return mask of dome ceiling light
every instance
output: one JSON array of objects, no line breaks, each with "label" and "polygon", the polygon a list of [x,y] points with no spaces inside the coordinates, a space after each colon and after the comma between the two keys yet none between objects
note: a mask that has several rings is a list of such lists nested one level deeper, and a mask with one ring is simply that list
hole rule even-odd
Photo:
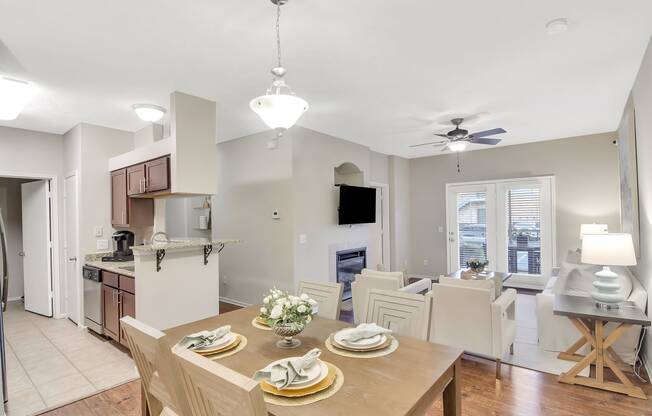
[{"label": "dome ceiling light", "polygon": [[28,82],[6,77],[0,77],[0,120],[5,121],[10,121],[16,119],[33,96],[34,92],[32,85],[28,83]]},{"label": "dome ceiling light", "polygon": [[166,114],[166,109],[160,106],[155,105],[151,104],[134,104],[132,107],[135,112],[140,119],[144,121],[153,123],[159,121]]},{"label": "dome ceiling light", "polygon": [[308,103],[303,99],[295,95],[294,93],[286,83],[284,77],[288,71],[282,66],[281,53],[280,26],[280,16],[281,6],[287,2],[287,0],[270,0],[277,6],[276,27],[277,53],[277,66],[272,68],[271,72],[274,76],[274,80],[265,95],[254,98],[250,102],[250,107],[263,121],[269,128],[277,130],[279,138],[283,132],[293,126],[301,116],[309,107]]}]

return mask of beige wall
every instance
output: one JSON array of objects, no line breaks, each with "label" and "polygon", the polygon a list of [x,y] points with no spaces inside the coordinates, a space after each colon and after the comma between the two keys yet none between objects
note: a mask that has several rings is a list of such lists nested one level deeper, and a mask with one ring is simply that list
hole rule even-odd
[{"label": "beige wall", "polygon": [[411,216],[410,179],[410,161],[406,159],[396,156],[389,156],[389,163],[390,195],[390,231],[391,235],[390,248],[391,270],[407,270],[409,266],[410,248],[411,244],[410,237]]},{"label": "beige wall", "polygon": [[[638,266],[632,269],[648,292],[648,311],[652,301],[652,41],[648,48],[632,91],[632,96],[635,109],[636,122],[638,171],[639,191],[640,231],[640,257]],[[652,333],[648,330],[644,355],[648,362],[648,372],[651,368],[649,361],[652,357]]]},{"label": "beige wall", "polygon": [[[270,137],[269,131],[223,143],[217,144],[218,193],[213,199],[213,236],[217,238],[235,238],[245,240],[242,244],[228,245],[220,256],[220,293],[222,297],[240,302],[253,304],[259,303],[264,293],[274,286],[286,290],[293,290],[294,281],[293,262],[293,211],[291,142],[285,139],[281,140],[277,149],[272,151],[267,149],[266,144]],[[277,220],[272,218],[272,210],[278,210],[281,217]]]},{"label": "beige wall", "polygon": [[410,272],[417,273],[439,274],[446,271],[446,248],[445,185],[449,183],[548,175],[554,175],[556,179],[556,222],[558,263],[563,259],[567,250],[577,248],[580,223],[593,222],[608,223],[610,230],[619,230],[619,189],[617,148],[612,143],[616,133],[608,133],[474,151],[460,154],[462,173],[457,173],[455,155],[444,155],[410,160],[411,239]]}]

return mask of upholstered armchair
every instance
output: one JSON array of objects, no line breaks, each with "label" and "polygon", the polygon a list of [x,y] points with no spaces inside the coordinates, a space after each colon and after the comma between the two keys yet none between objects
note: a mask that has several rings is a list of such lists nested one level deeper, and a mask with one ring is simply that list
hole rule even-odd
[{"label": "upholstered armchair", "polygon": [[515,289],[507,289],[496,300],[493,280],[463,280],[441,276],[438,284],[432,285],[432,305],[430,337],[431,342],[462,348],[465,352],[491,358],[496,361],[496,378],[501,379],[501,362],[504,355],[508,353],[513,353],[513,345],[516,334],[515,305],[516,295]]}]

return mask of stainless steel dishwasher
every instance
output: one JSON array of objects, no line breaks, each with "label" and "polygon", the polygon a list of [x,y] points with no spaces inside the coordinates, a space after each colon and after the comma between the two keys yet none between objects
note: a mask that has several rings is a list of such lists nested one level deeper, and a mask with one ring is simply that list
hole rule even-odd
[{"label": "stainless steel dishwasher", "polygon": [[84,325],[91,330],[99,334],[103,335],[102,292],[102,275],[100,269],[90,266],[83,266],[83,279],[84,301]]}]

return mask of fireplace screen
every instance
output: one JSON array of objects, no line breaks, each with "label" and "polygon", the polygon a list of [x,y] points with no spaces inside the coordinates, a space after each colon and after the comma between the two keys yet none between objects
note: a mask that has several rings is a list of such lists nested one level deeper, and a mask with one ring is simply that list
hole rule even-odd
[{"label": "fireplace screen", "polygon": [[355,279],[355,275],[360,273],[366,266],[366,248],[357,248],[357,249],[338,251],[336,254],[336,258],[337,282],[343,284],[343,300],[351,299],[351,284]]}]

